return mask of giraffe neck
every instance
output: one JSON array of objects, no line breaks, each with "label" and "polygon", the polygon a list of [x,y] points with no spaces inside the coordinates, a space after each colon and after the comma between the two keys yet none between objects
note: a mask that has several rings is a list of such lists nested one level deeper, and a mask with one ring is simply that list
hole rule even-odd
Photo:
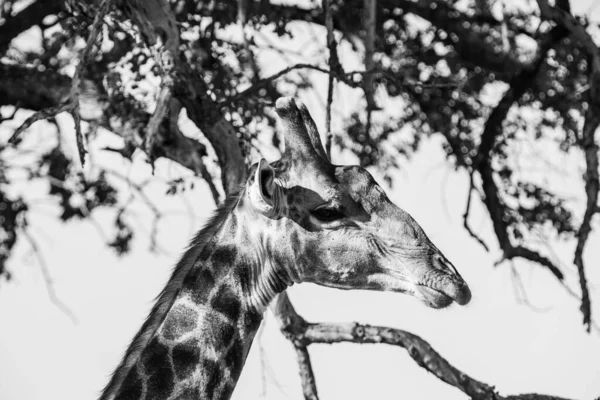
[{"label": "giraffe neck", "polygon": [[[251,231],[246,218],[235,210],[227,215],[199,250],[199,238],[183,257],[148,320],[130,347],[122,363],[100,400],[113,400],[186,399],[191,398],[228,400],[235,387],[254,337],[262,319],[264,308],[277,292],[284,290],[290,280],[274,273],[272,268],[265,269],[265,255],[260,245],[256,246],[256,233]],[[171,298],[164,299],[167,293],[172,293]]]}]

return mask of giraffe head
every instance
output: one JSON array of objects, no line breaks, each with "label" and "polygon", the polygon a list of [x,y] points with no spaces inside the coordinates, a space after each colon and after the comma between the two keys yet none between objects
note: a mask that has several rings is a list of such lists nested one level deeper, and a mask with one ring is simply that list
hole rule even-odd
[{"label": "giraffe head", "polygon": [[281,159],[269,165],[263,158],[253,167],[246,187],[244,203],[252,210],[257,225],[266,224],[257,238],[269,268],[289,282],[309,282],[342,289],[361,289],[400,292],[412,295],[431,307],[442,308],[455,302],[461,305],[467,304],[471,297],[469,288],[456,269],[431,241],[416,221],[405,211],[393,204],[370,174],[362,167],[332,165],[327,158],[313,120],[303,104],[298,107],[292,98],[280,98],[276,103],[279,125],[285,139],[285,151]]}]

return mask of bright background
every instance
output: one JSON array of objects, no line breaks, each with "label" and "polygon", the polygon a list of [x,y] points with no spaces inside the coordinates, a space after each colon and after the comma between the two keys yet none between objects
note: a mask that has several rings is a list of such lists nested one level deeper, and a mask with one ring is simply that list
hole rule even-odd
[{"label": "bright background", "polygon": [[[470,220],[473,228],[493,247],[489,254],[461,227],[468,186],[467,174],[454,171],[445,160],[439,136],[425,140],[421,151],[399,171],[388,197],[412,214],[436,244],[456,266],[473,291],[473,299],[469,306],[430,310],[412,298],[396,294],[340,291],[303,283],[288,290],[298,312],[310,321],[347,322],[351,321],[395,327],[420,335],[453,365],[474,378],[497,387],[502,395],[535,392],[589,400],[600,396],[600,333],[585,334],[577,301],[543,267],[519,261],[493,266],[500,256],[488,216],[479,201],[474,202]],[[215,207],[204,183],[180,196],[166,196],[163,180],[184,174],[179,167],[159,162],[156,182],[146,187],[146,192],[168,216],[161,220],[158,239],[162,251],[148,252],[152,213],[140,200],[136,206],[136,223],[139,228],[131,254],[120,259],[107,249],[100,232],[109,232],[113,213],[104,210],[96,213],[96,225],[85,222],[58,223],[56,206],[42,202],[34,214],[32,231],[38,241],[57,296],[72,310],[78,321],[74,322],[49,300],[43,269],[27,242],[20,239],[9,264],[14,280],[0,285],[0,399],[96,399],[145,317],[193,232],[201,227]],[[432,399],[463,399],[467,396],[423,370],[400,348],[382,345],[335,344],[310,346],[320,399]],[[302,399],[294,350],[279,332],[272,315],[267,313],[235,392],[235,399]],[[546,154],[558,171],[549,170],[544,160],[529,153],[526,137],[519,158],[534,180],[542,171],[552,185],[581,203],[584,193],[581,178],[583,166],[580,154]],[[102,134],[91,150],[97,162],[124,173],[138,183],[151,173],[140,155],[133,167],[112,155],[94,151],[108,143],[120,143],[112,134]],[[594,311],[600,307],[599,235],[593,233],[584,252]],[[571,262],[575,243],[550,241],[544,251],[562,262],[568,286],[577,290],[577,273]],[[303,98],[321,129],[324,111],[316,97]],[[47,126],[38,123],[26,137],[32,147],[36,146]],[[42,198],[47,187],[25,183],[30,199]],[[355,99],[338,89],[338,112]],[[573,8],[578,15],[588,10],[593,1],[573,1]],[[74,149],[70,129],[66,129],[63,146]],[[336,163],[353,162],[345,154],[333,154]],[[69,128],[69,119],[64,117],[58,121]],[[121,181],[125,193],[132,189]],[[8,132],[0,132],[0,138],[4,141]],[[280,65],[273,65],[271,73],[280,69]],[[489,95],[497,99],[501,92]]]}]

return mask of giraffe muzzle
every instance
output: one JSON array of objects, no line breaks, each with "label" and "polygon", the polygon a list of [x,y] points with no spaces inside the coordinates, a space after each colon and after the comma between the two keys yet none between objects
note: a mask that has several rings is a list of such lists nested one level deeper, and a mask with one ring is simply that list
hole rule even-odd
[{"label": "giraffe muzzle", "polygon": [[455,302],[460,305],[465,305],[469,303],[472,297],[470,289],[467,284],[454,266],[441,254],[437,254],[432,257],[432,262],[434,269],[428,272],[416,285],[422,300],[428,305],[434,308],[443,308],[448,306]]}]

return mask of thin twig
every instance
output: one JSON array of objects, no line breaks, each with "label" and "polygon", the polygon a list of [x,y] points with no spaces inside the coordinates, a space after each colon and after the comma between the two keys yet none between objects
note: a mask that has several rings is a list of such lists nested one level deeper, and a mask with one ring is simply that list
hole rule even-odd
[{"label": "thin twig", "polygon": [[144,150],[147,155],[153,170],[154,170],[154,148],[157,138],[160,125],[168,113],[172,97],[172,85],[164,83],[171,80],[165,79],[163,78],[163,83],[158,95],[156,107],[147,124],[145,132]]},{"label": "thin twig", "polygon": [[[337,71],[339,62],[337,56],[336,42],[333,30],[333,11],[332,0],[324,0],[323,3],[325,14],[325,18],[327,34],[327,47],[329,51],[329,57],[328,62],[330,71]],[[335,79],[334,74],[329,74],[328,79],[328,90],[325,122],[326,130],[325,151],[329,160],[331,160],[331,148],[333,139],[333,135],[331,129],[331,108],[333,100],[333,91],[335,83]]]},{"label": "thin twig", "polygon": [[333,99],[333,89],[335,84],[334,79],[332,75],[330,75],[328,85],[328,93],[326,111],[326,120],[325,122],[326,128],[325,151],[329,160],[331,160],[331,150],[333,139],[333,134],[331,128],[331,111]]},{"label": "thin twig", "polygon": [[544,313],[550,310],[552,307],[545,307],[543,308],[535,306],[530,302],[525,286],[522,281],[521,276],[519,272],[514,264],[514,261],[510,261],[510,265],[515,293],[516,299],[518,304],[524,305],[531,309],[532,311],[540,313]]},{"label": "thin twig", "polygon": [[164,216],[164,215],[146,194],[143,189],[145,185],[148,181],[142,184],[139,184],[132,181],[126,176],[114,170],[104,170],[108,173],[126,182],[138,195],[154,215],[152,222],[150,233],[150,248],[152,252],[160,248],[157,241],[158,231],[158,225],[160,221]]},{"label": "thin twig", "polygon": [[71,111],[73,104],[72,102],[68,102],[61,105],[41,110],[35,113],[26,119],[14,132],[9,139],[7,143],[13,144],[17,144],[20,135],[23,131],[27,129],[33,124],[38,121],[53,118],[57,115],[63,112],[67,111]]},{"label": "thin twig", "polygon": [[469,234],[480,243],[483,248],[489,253],[489,248],[483,240],[483,239],[476,234],[471,228],[468,222],[468,217],[469,217],[471,201],[472,197],[472,193],[474,189],[474,185],[473,170],[469,174],[470,184],[468,192],[467,202],[465,211],[463,215],[463,225]]},{"label": "thin twig", "polygon": [[[365,44],[365,68],[368,72],[374,70],[375,64],[373,57],[375,49],[376,25],[376,18],[377,0],[364,0],[363,4],[365,13],[364,20],[364,28],[366,35],[364,42]],[[376,106],[374,98],[374,78],[372,72],[364,75],[364,84],[363,89],[365,94],[367,106],[367,118],[365,132],[366,136],[369,137],[372,123],[372,114]]]},{"label": "thin twig", "polygon": [[21,230],[23,234],[28,241],[38,261],[48,295],[53,304],[70,319],[74,324],[78,324],[78,319],[72,310],[57,297],[52,278],[48,267],[37,242],[27,229],[23,228]]},{"label": "thin twig", "polygon": [[[562,281],[559,281],[559,282],[568,294],[579,302],[581,302],[581,296],[576,293],[572,288],[568,286],[566,282]],[[594,318],[591,318],[590,324],[593,331],[594,330],[600,337],[600,324],[597,323]]]},{"label": "thin twig", "polygon": [[405,86],[420,87],[421,89],[432,88],[440,88],[457,87],[461,83],[442,83],[426,84],[407,78],[403,81],[400,81],[397,76],[387,71],[376,68],[372,70],[359,70],[344,72],[327,69],[316,65],[304,63],[297,63],[269,76],[256,81],[253,85],[242,91],[236,94],[221,100],[218,104],[220,108],[230,106],[238,100],[244,98],[257,91],[268,84],[294,70],[307,69],[314,70],[325,74],[332,75],[339,81],[352,88],[361,88],[362,84],[361,80],[356,77],[361,77],[367,74],[380,75],[395,83],[398,87]]},{"label": "thin twig", "polygon": [[[303,69],[309,69],[318,71],[327,74],[334,74],[334,72],[324,68],[315,65],[303,63],[299,63],[284,69],[268,77],[258,80],[250,87],[236,94],[225,99],[218,104],[222,108],[231,105],[236,101],[249,95],[250,94],[255,92],[269,83],[294,70]],[[361,74],[365,71],[354,71],[349,73],[343,74],[346,76],[342,79],[339,77],[337,78],[354,87],[359,87],[348,79],[354,74]]]},{"label": "thin twig", "polygon": [[69,100],[72,104],[70,111],[73,117],[75,125],[76,137],[78,152],[82,166],[84,166],[86,150],[84,146],[84,141],[83,134],[81,130],[81,116],[79,110],[79,102],[80,82],[83,69],[87,63],[103,23],[104,16],[108,13],[112,0],[103,0],[91,26],[90,32],[73,77]]}]

